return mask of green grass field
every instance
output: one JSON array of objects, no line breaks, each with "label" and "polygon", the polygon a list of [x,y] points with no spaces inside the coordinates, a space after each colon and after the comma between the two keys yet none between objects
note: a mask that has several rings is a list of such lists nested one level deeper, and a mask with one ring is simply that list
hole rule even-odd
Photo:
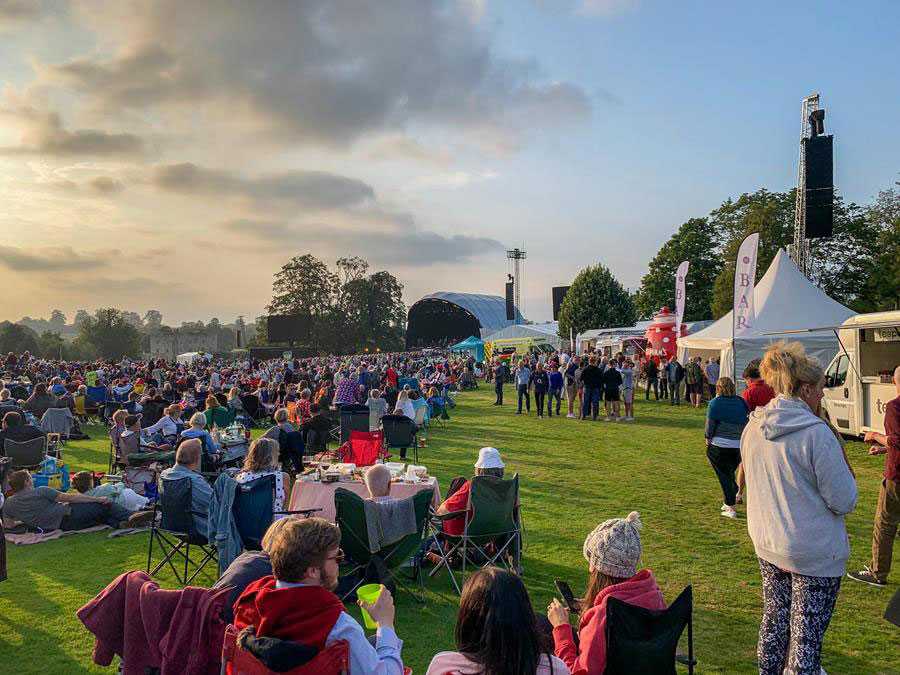
[{"label": "green grass field", "polygon": [[[720,517],[721,491],[705,457],[702,436],[704,410],[639,402],[635,424],[587,423],[513,415],[513,406],[492,407],[493,393],[485,389],[462,395],[447,428],[435,430],[419,458],[439,480],[444,491],[453,475],[469,475],[479,447],[492,444],[500,449],[509,470],[520,473],[522,506],[526,526],[525,579],[535,607],[542,612],[553,594],[554,578],[566,579],[580,593],[588,572],[580,550],[585,536],[600,521],[639,510],[643,520],[644,564],[654,571],[669,602],[688,584],[694,585],[694,647],[701,673],[755,673],[755,651],[761,604],[759,574],[743,515],[737,522]],[[9,550],[9,581],[0,584],[0,672],[33,673],[81,673],[101,670],[90,662],[93,640],[74,617],[74,611],[122,571],[145,567],[148,534],[109,539],[102,532]],[[900,673],[900,632],[882,618],[886,603],[896,589],[896,573],[889,589],[877,589],[845,580],[824,648],[823,666],[830,673]],[[452,647],[457,599],[444,575],[428,582],[424,607],[403,595],[398,598],[397,631],[404,640],[404,660],[418,673],[424,673],[433,653]],[[850,443],[847,448],[859,480],[860,497],[856,511],[847,520],[852,549],[851,567],[856,568],[867,561],[882,458],[868,458],[861,443]],[[108,445],[99,428],[93,429],[96,440],[68,443],[64,459],[74,469],[105,469]],[[169,586],[173,580],[165,575],[160,581]]]}]

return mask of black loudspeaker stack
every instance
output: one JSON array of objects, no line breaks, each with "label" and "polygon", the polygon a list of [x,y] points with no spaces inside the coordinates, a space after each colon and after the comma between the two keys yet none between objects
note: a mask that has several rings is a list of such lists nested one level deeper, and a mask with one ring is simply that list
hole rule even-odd
[{"label": "black loudspeaker stack", "polygon": [[558,287],[552,287],[553,321],[558,321],[559,313],[567,292],[569,290],[569,286],[560,286]]},{"label": "black loudspeaker stack", "polygon": [[515,320],[514,291],[514,282],[507,282],[505,285],[506,317],[507,320]]},{"label": "black loudspeaker stack", "polygon": [[833,136],[829,135],[804,139],[803,146],[805,161],[806,211],[806,238],[830,237],[833,233],[833,209],[834,193],[833,170]]}]

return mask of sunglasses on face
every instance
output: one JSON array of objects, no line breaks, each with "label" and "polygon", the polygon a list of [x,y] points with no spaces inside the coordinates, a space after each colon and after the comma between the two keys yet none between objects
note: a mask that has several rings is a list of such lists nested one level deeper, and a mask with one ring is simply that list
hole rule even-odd
[{"label": "sunglasses on face", "polygon": [[341,564],[345,558],[345,552],[341,549],[339,547],[335,555],[326,558],[326,562],[329,560],[335,560],[336,564]]}]

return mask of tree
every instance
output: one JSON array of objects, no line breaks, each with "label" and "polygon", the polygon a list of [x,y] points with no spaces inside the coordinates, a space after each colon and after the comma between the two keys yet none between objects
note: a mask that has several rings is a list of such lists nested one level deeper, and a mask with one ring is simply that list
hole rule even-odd
[{"label": "tree", "polygon": [[90,314],[84,309],[80,309],[76,312],[73,324],[76,330],[80,330],[81,326],[86,320],[90,319]]},{"label": "tree", "polygon": [[273,297],[266,309],[270,314],[283,315],[304,315],[309,317],[310,323],[309,343],[316,349],[325,348],[333,341],[329,337],[329,319],[333,311],[339,286],[338,277],[329,270],[326,264],[312,255],[307,254],[291,258],[273,277]]},{"label": "tree", "polygon": [[65,328],[67,320],[66,316],[60,309],[53,309],[48,323],[51,331],[59,333]]},{"label": "tree", "polygon": [[559,335],[566,338],[571,333],[575,334],[590,329],[633,325],[637,319],[637,312],[631,296],[605,266],[598,264],[584,269],[577,275],[567,293],[559,314]]},{"label": "tree", "polygon": [[117,360],[125,356],[134,356],[140,353],[140,332],[126,319],[126,313],[113,308],[97,309],[95,316],[82,324],[78,338],[79,344],[88,345],[105,358]]},{"label": "tree", "polygon": [[7,321],[0,323],[0,353],[4,353],[12,352],[18,354],[28,351],[33,354],[37,354],[39,350],[39,346],[37,336],[34,331],[24,325],[16,324]]},{"label": "tree", "polygon": [[41,357],[49,359],[59,359],[64,356],[64,349],[66,344],[58,332],[45,331],[40,336],[38,340],[38,352]]},{"label": "tree", "polygon": [[132,326],[138,330],[141,330],[143,327],[143,322],[139,314],[135,312],[131,311],[121,311],[120,313],[125,322]]},{"label": "tree", "polygon": [[709,319],[711,315],[712,288],[722,266],[717,230],[704,218],[692,218],[680,226],[678,230],[662,247],[650,263],[648,273],[641,279],[641,286],[634,299],[639,315],[647,320],[663,306],[675,308],[675,273],[681,261],[688,260],[690,264],[686,285],[685,321],[696,321]]},{"label": "tree", "polygon": [[866,219],[872,226],[876,233],[873,245],[874,253],[865,282],[862,287],[857,309],[861,311],[880,311],[900,309],[900,190],[890,189],[880,192],[876,200],[866,211]]},{"label": "tree", "polygon": [[157,309],[150,309],[145,314],[143,318],[143,322],[146,330],[151,331],[158,331],[162,325],[163,316]]}]

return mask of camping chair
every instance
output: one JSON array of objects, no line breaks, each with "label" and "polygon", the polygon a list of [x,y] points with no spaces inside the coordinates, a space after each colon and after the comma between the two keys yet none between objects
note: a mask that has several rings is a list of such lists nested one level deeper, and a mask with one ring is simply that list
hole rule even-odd
[{"label": "camping chair", "polygon": [[350,440],[350,435],[352,431],[358,431],[369,432],[369,425],[370,413],[368,407],[364,405],[359,405],[351,404],[340,407],[340,442],[343,444]]},{"label": "camping chair", "polygon": [[386,415],[381,418],[386,447],[389,449],[394,448],[400,448],[402,451],[402,458],[405,458],[406,450],[411,447],[414,449],[414,463],[419,464],[418,456],[417,429],[414,421],[403,415]]},{"label": "camping chair", "polygon": [[[462,577],[465,577],[467,563],[473,563],[480,567],[502,564],[511,572],[521,575],[522,526],[519,511],[519,479],[517,473],[510,479],[503,479],[487,476],[476,476],[472,478],[468,504],[465,510],[434,517],[432,537],[437,544],[441,561],[429,572],[432,577],[442,568],[446,568],[458,593],[462,591],[450,564],[451,557],[459,551],[462,557]],[[467,521],[462,535],[440,534],[449,544],[445,551],[438,538],[437,523],[465,515]],[[493,544],[493,550],[489,550],[489,544]],[[467,517],[471,511],[471,520]]]},{"label": "camping chair", "polygon": [[19,442],[9,439],[4,439],[3,446],[4,454],[11,459],[12,470],[25,469],[34,469],[41,465],[45,457],[47,448],[47,436],[40,436],[27,441]]},{"label": "camping chair", "polygon": [[368,432],[351,430],[349,442],[340,447],[347,450],[342,457],[342,462],[354,464],[358,467],[370,466],[376,463],[384,454],[384,437],[382,431]]},{"label": "camping chair", "polygon": [[[167,480],[163,479],[159,497],[154,506],[154,519],[151,527],[148,551],[147,568],[149,574],[154,577],[167,563],[182,586],[190,584],[203,569],[208,562],[216,560],[216,548],[210,545],[205,534],[196,530],[193,516],[197,513],[191,510],[192,500],[192,487],[190,477]],[[153,546],[154,539],[158,542],[164,558],[151,570]],[[199,564],[191,558],[191,546],[201,549],[202,555]],[[175,567],[173,559],[184,562],[183,571]],[[189,563],[196,568],[189,577]],[[158,524],[156,516],[158,512],[162,514]]]},{"label": "camping chair", "polygon": [[258,426],[262,426],[268,415],[265,408],[260,401],[257,395],[250,394],[240,396],[241,402],[253,425]]},{"label": "camping chair", "polygon": [[45,411],[40,420],[40,428],[45,433],[56,433],[68,439],[71,433],[74,421],[74,417],[68,407],[62,408],[50,408]]},{"label": "camping chair", "polygon": [[302,515],[307,518],[313,513],[321,511],[321,508],[290,511],[283,511],[273,512],[273,505],[275,481],[275,476],[270,475],[257,478],[249,482],[238,484],[233,504],[233,513],[236,527],[241,536],[242,543],[245,550],[261,550],[263,536],[273,521],[275,515]]},{"label": "camping chair", "polygon": [[[370,551],[364,499],[355,493],[343,488],[337,488],[335,492],[336,523],[341,529],[341,547],[348,559],[348,567],[344,574],[358,573],[368,567],[369,563],[376,557],[380,559],[390,579],[402,587],[397,574],[407,561],[415,555],[421,546],[428,523],[429,510],[433,497],[433,490],[422,490],[411,497],[416,515],[416,532],[408,535],[378,551]],[[424,590],[423,579],[418,566],[414,569],[414,579],[418,580],[420,589]],[[363,577],[342,597],[342,601],[365,582]],[[417,601],[423,602],[410,588],[405,588]]]},{"label": "camping chair", "polygon": [[231,425],[234,421],[236,413],[235,409],[224,409],[226,412],[222,412],[223,408],[220,407],[215,409],[211,409],[207,408],[204,412],[206,419],[206,429],[211,429],[215,426],[220,429],[224,429]]},{"label": "camping chair", "polygon": [[[688,585],[667,609],[655,611],[632,605],[613,597],[608,598],[606,628],[607,656],[605,675],[617,675],[631,673],[675,673],[676,661],[683,662],[688,668],[688,673],[692,675],[695,662],[693,654],[692,615],[692,587]],[[676,657],[676,648],[686,625],[688,636],[688,658]]]},{"label": "camping chair", "polygon": [[[243,675],[273,675],[278,671],[282,675],[343,675],[349,672],[349,643],[344,640],[338,640],[328,645],[310,660],[297,667],[282,671],[271,670],[250,651],[247,646],[248,640],[255,640],[255,635],[240,632],[234,625],[229,624],[225,630],[222,654],[222,661],[225,668],[224,672]],[[265,638],[278,643],[285,643],[280,646],[282,650],[290,649],[292,645],[287,641],[276,638]],[[295,643],[298,650],[303,649],[302,645]]]}]

